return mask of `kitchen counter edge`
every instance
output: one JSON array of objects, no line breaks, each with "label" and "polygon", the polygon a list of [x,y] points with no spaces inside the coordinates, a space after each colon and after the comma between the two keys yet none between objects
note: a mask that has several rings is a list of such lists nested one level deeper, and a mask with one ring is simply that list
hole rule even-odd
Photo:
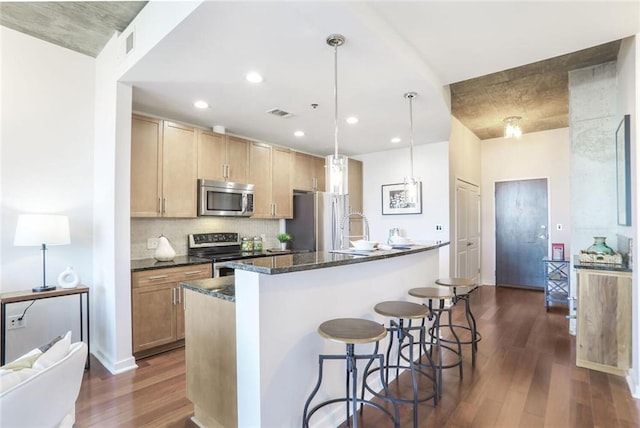
[{"label": "kitchen counter edge", "polygon": [[234,276],[223,276],[225,277],[203,279],[199,280],[191,280],[187,282],[180,282],[180,286],[184,289],[192,291],[209,296],[233,302],[235,302],[235,280]]},{"label": "kitchen counter edge", "polygon": [[173,261],[162,262],[152,258],[146,259],[137,259],[131,260],[131,272],[135,272],[148,270],[168,268],[211,263],[211,260],[203,258],[191,256],[176,256]]},{"label": "kitchen counter edge", "polygon": [[355,255],[338,253],[322,252],[295,253],[291,255],[266,257],[250,259],[239,260],[228,262],[227,266],[235,269],[271,275],[290,273],[366,262],[385,259],[437,249],[444,246],[449,245],[449,241],[446,241],[412,246],[407,249],[395,249],[384,251],[378,251],[369,255]]}]

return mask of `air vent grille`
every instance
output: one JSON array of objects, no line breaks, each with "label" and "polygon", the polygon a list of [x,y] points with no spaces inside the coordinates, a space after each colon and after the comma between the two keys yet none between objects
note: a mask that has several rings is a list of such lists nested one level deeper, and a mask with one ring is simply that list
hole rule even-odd
[{"label": "air vent grille", "polygon": [[279,117],[286,118],[292,116],[293,114],[289,112],[276,108],[269,110],[266,113],[274,115]]}]

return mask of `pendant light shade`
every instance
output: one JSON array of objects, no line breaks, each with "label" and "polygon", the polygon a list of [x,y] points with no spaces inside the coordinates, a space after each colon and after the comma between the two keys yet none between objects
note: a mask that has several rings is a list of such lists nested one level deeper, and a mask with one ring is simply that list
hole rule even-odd
[{"label": "pendant light shade", "polygon": [[519,116],[511,116],[503,119],[504,125],[504,138],[512,138],[519,139],[522,134],[522,130],[520,126],[520,120],[523,118]]},{"label": "pendant light shade", "polygon": [[408,92],[403,95],[404,97],[409,100],[410,126],[410,175],[404,177],[404,190],[405,202],[411,204],[417,203],[420,184],[420,180],[414,176],[413,153],[414,140],[413,133],[413,110],[412,106],[413,100],[418,94],[415,92]]},{"label": "pendant light shade", "polygon": [[334,154],[330,155],[326,157],[326,173],[327,191],[332,194],[343,195],[348,194],[348,158],[344,155],[339,154],[338,147],[338,54],[337,56],[338,47],[344,44],[345,40],[344,36],[337,34],[333,34],[327,37],[326,41],[328,45],[334,47]]}]

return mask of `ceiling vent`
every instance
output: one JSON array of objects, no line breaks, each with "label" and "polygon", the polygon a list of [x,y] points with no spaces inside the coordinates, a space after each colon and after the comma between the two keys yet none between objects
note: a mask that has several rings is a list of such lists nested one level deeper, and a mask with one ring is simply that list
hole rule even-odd
[{"label": "ceiling vent", "polygon": [[275,109],[268,110],[266,113],[274,115],[279,117],[286,118],[292,116],[293,114],[291,113],[280,109],[274,108]]}]

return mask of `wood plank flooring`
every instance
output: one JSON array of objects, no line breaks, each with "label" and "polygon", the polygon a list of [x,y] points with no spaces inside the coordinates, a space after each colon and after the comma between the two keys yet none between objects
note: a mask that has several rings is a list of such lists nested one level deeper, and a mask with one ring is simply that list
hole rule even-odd
[{"label": "wood plank flooring", "polygon": [[[435,409],[432,401],[419,406],[419,427],[549,427],[554,428],[577,427],[640,427],[640,401],[632,398],[624,378],[575,367],[575,338],[568,334],[567,308],[553,307],[546,312],[543,292],[509,288],[481,287],[472,294],[471,305],[483,338],[478,347],[476,367],[472,369],[469,346],[464,349],[464,376],[461,380],[456,369],[444,370],[443,397]],[[76,408],[76,427],[195,427],[190,420],[194,408],[187,398],[183,348],[138,361],[138,370],[112,376],[93,358],[90,371],[86,371]],[[372,410],[366,408],[362,422],[364,427],[385,427],[391,425]],[[414,426],[410,406],[401,406],[401,427]],[[456,309],[454,319],[462,320],[461,307]]]}]

